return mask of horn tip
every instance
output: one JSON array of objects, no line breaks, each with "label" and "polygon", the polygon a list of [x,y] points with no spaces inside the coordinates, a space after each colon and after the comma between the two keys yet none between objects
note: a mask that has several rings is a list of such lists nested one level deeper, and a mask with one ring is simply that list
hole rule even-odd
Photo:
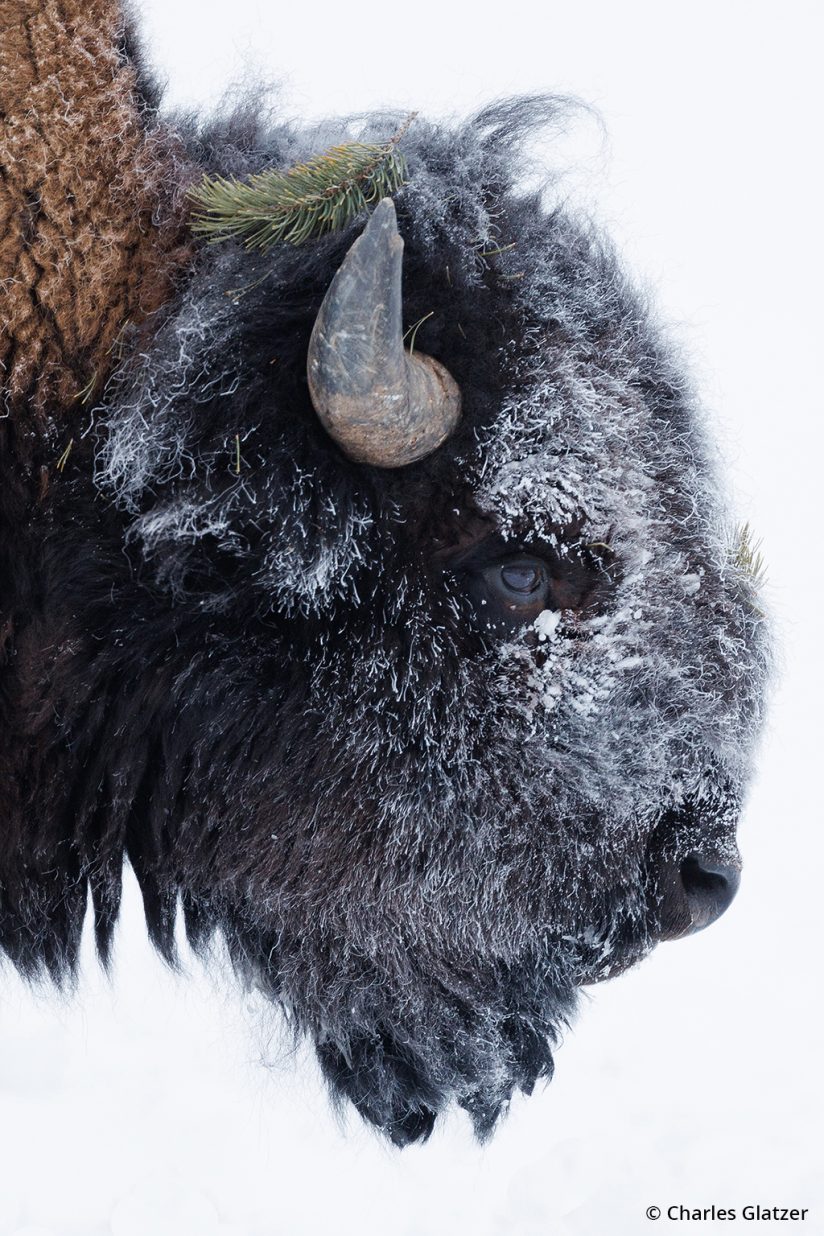
[{"label": "horn tip", "polygon": [[388,196],[381,199],[374,209],[365,229],[366,233],[385,229],[392,235],[396,235],[398,231],[396,210],[393,198]]}]

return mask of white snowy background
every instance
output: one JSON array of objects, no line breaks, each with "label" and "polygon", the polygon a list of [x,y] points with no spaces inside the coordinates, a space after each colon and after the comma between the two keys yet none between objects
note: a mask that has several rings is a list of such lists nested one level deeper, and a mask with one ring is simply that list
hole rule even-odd
[{"label": "white snowy background", "polygon": [[646,1206],[811,1206],[807,1222],[780,1228],[824,1234],[821,1021],[822,759],[822,329],[820,7],[817,3],[544,2],[462,7],[426,0],[403,7],[373,0],[278,5],[255,0],[138,0],[150,48],[176,103],[207,104],[250,63],[283,81],[285,108],[294,115],[359,110],[387,102],[436,114],[467,113],[495,95],[546,88],[573,92],[599,107],[609,133],[586,121],[546,157],[571,164],[570,190],[610,227],[689,353],[724,442],[740,509],[763,537],[770,578],[769,598],[782,632],[784,671],[740,839],[747,869],[737,904],[717,926],[694,939],[664,946],[636,972],[593,991],[558,1057],[557,1080],[530,1100],[519,1100],[490,1146],[477,1148],[460,1116],[439,1127],[428,1145],[397,1154],[352,1118],[344,1128],[331,1115],[311,1060],[283,1053],[261,1009],[191,961],[184,979],[168,973],[146,944],[135,887],[129,882],[112,984],[99,975],[89,948],[80,990],[72,1001],[25,987],[8,968],[0,972],[0,1236],[570,1236],[624,1236],[663,1231],[764,1231],[759,1222],[650,1222]]}]

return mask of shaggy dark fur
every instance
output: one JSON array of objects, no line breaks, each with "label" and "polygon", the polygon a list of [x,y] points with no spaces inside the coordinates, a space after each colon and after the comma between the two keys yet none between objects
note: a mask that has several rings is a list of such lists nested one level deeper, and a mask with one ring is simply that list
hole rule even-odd
[{"label": "shaggy dark fur", "polygon": [[[0,498],[1,726],[0,942],[22,972],[64,980],[74,969],[89,892],[101,957],[109,957],[126,856],[140,881],[151,940],[170,959],[178,910],[197,950],[221,933],[239,970],[313,1039],[330,1086],[400,1145],[427,1136],[439,1111],[457,1101],[486,1136],[513,1092],[551,1074],[554,1038],[573,1010],[577,988],[636,963],[664,933],[657,890],[663,873],[695,849],[730,858],[760,712],[768,654],[753,584],[735,563],[711,451],[683,375],[605,241],[570,213],[518,192],[522,141],[557,111],[551,100],[501,103],[459,128],[416,122],[408,134],[409,183],[397,196],[408,323],[424,318],[415,346],[445,362],[464,392],[461,428],[433,457],[403,470],[378,470],[347,461],[320,427],[307,394],[304,364],[311,325],[331,278],[365,220],[330,238],[256,257],[233,245],[204,247],[149,346],[123,341],[124,361],[43,502],[35,502],[16,458],[14,422],[4,424],[4,484]],[[205,126],[177,123],[192,162],[238,174],[294,161],[353,134],[353,127],[256,126],[246,114]],[[541,555],[566,601],[549,604],[532,626],[487,621],[479,580],[515,550]],[[356,135],[384,141],[400,118],[380,115],[359,124]]]}]

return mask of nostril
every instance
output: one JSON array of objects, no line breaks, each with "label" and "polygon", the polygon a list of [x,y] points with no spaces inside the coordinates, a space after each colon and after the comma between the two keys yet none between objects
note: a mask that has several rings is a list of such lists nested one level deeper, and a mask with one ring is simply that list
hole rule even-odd
[{"label": "nostril", "polygon": [[680,865],[680,876],[690,912],[692,932],[701,930],[717,920],[728,908],[737,892],[740,881],[740,869],[697,853],[691,853]]}]

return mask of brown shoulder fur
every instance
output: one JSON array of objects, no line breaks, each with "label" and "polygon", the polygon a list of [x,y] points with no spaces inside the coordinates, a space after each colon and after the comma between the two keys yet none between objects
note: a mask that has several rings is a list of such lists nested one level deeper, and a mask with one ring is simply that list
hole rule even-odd
[{"label": "brown shoulder fur", "polygon": [[172,291],[176,271],[190,258],[179,188],[186,175],[174,136],[160,125],[147,124],[137,95],[135,72],[120,49],[123,21],[117,0],[0,0],[0,394],[7,414],[30,419],[26,429],[48,436],[67,412],[98,392],[114,361],[118,337],[127,322],[138,323],[157,310]]}]

